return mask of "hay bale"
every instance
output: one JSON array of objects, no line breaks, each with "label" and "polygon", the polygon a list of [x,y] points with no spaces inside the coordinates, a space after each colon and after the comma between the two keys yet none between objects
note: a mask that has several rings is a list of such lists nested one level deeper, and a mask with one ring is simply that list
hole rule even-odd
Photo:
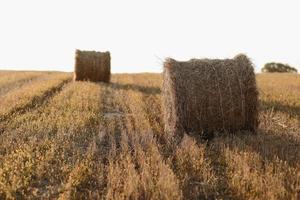
[{"label": "hay bale", "polygon": [[77,81],[84,81],[86,80],[96,82],[100,81],[105,82],[109,82],[110,80],[111,69],[110,62],[110,53],[108,52],[85,51],[84,51],[76,50],[75,61],[75,65],[74,80]]},{"label": "hay bale", "polygon": [[218,60],[220,59],[195,59],[185,62],[180,62],[170,58],[167,59],[164,64],[163,81],[163,94],[164,108],[163,108],[165,123],[165,131],[169,133],[181,134],[186,133],[210,133],[216,131],[224,131],[247,130],[255,131],[258,125],[258,95],[254,70],[251,62],[246,56],[241,54],[232,59]]}]

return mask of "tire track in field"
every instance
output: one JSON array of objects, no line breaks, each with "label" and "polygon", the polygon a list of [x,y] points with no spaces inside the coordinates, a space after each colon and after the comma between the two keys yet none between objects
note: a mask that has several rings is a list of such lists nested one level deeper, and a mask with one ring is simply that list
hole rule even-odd
[{"label": "tire track in field", "polygon": [[71,79],[67,79],[65,80],[64,80],[59,84],[43,92],[42,96],[36,96],[29,102],[25,105],[21,107],[17,107],[16,109],[11,110],[8,114],[0,116],[0,135],[4,133],[6,129],[7,125],[13,121],[16,116],[22,115],[29,112],[36,110],[45,105],[54,97],[61,92],[65,85],[70,83]]},{"label": "tire track in field", "polygon": [[[38,107],[34,107],[33,109],[25,110],[21,113],[14,113],[16,114],[10,116],[4,121],[0,122],[0,136],[1,134],[0,143],[0,162],[2,156],[11,152],[17,145],[19,140],[24,140],[24,138],[26,138],[28,134],[32,135],[32,133],[24,131],[25,130],[19,131],[17,131],[18,128],[23,126],[25,124],[24,123],[28,125],[34,121],[29,122],[26,115],[29,115],[31,120],[36,120],[40,115],[43,111],[43,110],[53,99],[58,97],[61,93],[61,91],[62,91],[70,86],[70,85],[69,81],[59,88],[57,88],[56,92],[51,94],[48,98],[43,101]],[[12,144],[10,143],[14,143],[14,147],[8,148],[7,144]],[[13,138],[16,137],[16,139]],[[19,134],[22,133],[21,135]]]},{"label": "tire track in field", "polygon": [[[34,189],[37,193],[33,194],[25,188],[19,188],[28,198],[57,199],[60,195],[64,196],[68,194],[78,187],[90,187],[88,183],[85,174],[86,165],[95,164],[90,162],[95,158],[92,152],[94,148],[90,149],[98,132],[98,124],[101,120],[99,107],[101,92],[96,84],[83,82],[76,82],[69,85],[41,109],[27,116],[23,127],[17,128],[22,134],[18,145],[14,145],[14,149],[22,152],[25,145],[28,149],[25,155],[30,157],[34,167],[23,176],[30,175],[27,187]],[[15,153],[11,152],[6,154],[3,160],[8,160],[8,166],[11,161],[9,159]],[[88,95],[82,95],[82,91],[88,91]],[[17,162],[12,165],[21,165],[22,162]],[[5,180],[4,183],[9,185],[9,181]],[[32,127],[26,126],[29,122]],[[85,193],[81,189],[79,193]],[[32,121],[31,117],[35,118]],[[10,141],[5,142],[10,144]]]},{"label": "tire track in field", "polygon": [[[117,119],[110,118],[104,119],[102,115],[98,120],[99,126],[94,124],[92,130],[94,131],[82,132],[76,132],[64,134],[62,135],[59,130],[52,130],[56,133],[51,133],[51,137],[48,137],[38,140],[47,141],[36,144],[41,147],[49,145],[46,143],[51,143],[52,147],[46,151],[50,154],[45,163],[58,163],[52,168],[57,172],[52,176],[56,179],[49,182],[44,180],[44,187],[40,182],[36,187],[45,194],[37,194],[40,195],[50,195],[51,198],[68,199],[75,196],[88,197],[91,199],[98,199],[101,197],[105,196],[107,184],[107,166],[109,162],[116,153],[116,145],[118,136],[121,131],[122,122]],[[99,103],[101,112],[105,112],[110,113],[115,111],[116,101],[114,101],[116,95],[113,89],[106,85],[101,85],[101,99]],[[64,158],[64,157],[59,160],[73,160],[68,165],[68,169],[66,173],[60,172],[61,164],[58,160],[58,156],[68,153],[68,159]],[[67,99],[72,98],[72,99],[80,96],[77,89],[75,94],[68,92],[72,95],[68,95]],[[44,171],[50,166],[38,164],[40,170]],[[49,191],[46,187],[54,187],[54,191]],[[78,150],[80,144],[80,157],[76,153]],[[45,177],[49,177],[48,173],[43,176]],[[98,131],[93,130],[99,127]],[[58,113],[58,117],[62,113]],[[56,152],[54,156],[52,152]]]},{"label": "tire track in field", "polygon": [[[176,143],[180,142],[180,138],[175,137],[172,135],[167,135],[164,131],[164,122],[162,113],[162,109],[161,88],[157,85],[152,85],[152,83],[141,77],[137,76],[132,76],[132,82],[139,85],[135,86],[141,88],[137,91],[140,96],[140,102],[137,106],[141,108],[144,118],[149,125],[150,129],[154,136],[157,142],[160,152],[163,156],[166,161],[173,153],[176,147]],[[160,78],[155,76],[153,78],[155,79]]]},{"label": "tire track in field", "polygon": [[[43,110],[52,100],[53,99],[60,95],[62,91],[70,86],[71,85],[67,83],[58,91],[55,93],[51,94],[52,96],[46,100],[39,106],[34,108],[26,111],[21,114],[16,113],[16,114],[10,116],[4,121],[0,123],[0,146],[2,146],[2,149],[0,149],[0,162],[1,160],[1,156],[2,156],[9,153],[14,149],[7,150],[7,145],[11,145],[13,143],[18,143],[18,141],[25,140],[24,138],[28,137],[28,135],[33,135],[32,130],[30,131],[26,131],[26,127],[24,130],[22,127],[27,126],[34,122],[34,120],[37,120],[44,111]],[[22,130],[23,131],[17,131],[21,126]],[[23,133],[20,135],[18,134]]]},{"label": "tire track in field", "polygon": [[6,83],[1,84],[0,87],[0,97],[15,89],[19,88],[26,84],[31,82],[34,81],[41,79],[41,78],[46,76],[50,74],[42,74],[36,73],[38,74],[29,75],[26,77],[19,79],[16,80],[12,82]]},{"label": "tire track in field", "polygon": [[116,100],[118,94],[116,94],[112,86],[107,84],[98,83],[101,87],[100,107],[101,113],[98,123],[98,131],[94,135],[82,160],[78,160],[67,178],[62,191],[59,195],[58,199],[71,199],[74,197],[92,199],[103,199],[107,193],[108,171],[109,160],[116,155],[116,152],[118,140],[122,128],[120,127],[122,123],[118,118],[115,118],[114,114],[123,112],[120,107],[118,107]]},{"label": "tire track in field", "polygon": [[136,89],[141,87],[132,85],[133,80],[130,76],[125,80],[121,77],[113,77],[113,81],[109,87],[111,91],[110,95],[103,95],[109,98],[110,103],[105,105],[110,109],[107,109],[107,121],[104,128],[107,134],[109,150],[108,161],[105,167],[106,185],[105,198],[112,199],[117,199],[126,196],[135,199],[143,197],[156,198],[164,199],[168,197],[172,199],[176,199],[180,198],[181,194],[176,177],[161,155],[159,150],[149,122],[146,117],[141,105],[143,100],[141,94]]},{"label": "tire track in field", "polygon": [[[141,113],[134,109],[140,101],[132,103],[134,97],[126,90],[120,89],[119,85],[113,84],[103,86],[102,101],[102,107],[103,117],[100,123],[100,127],[99,134],[95,137],[93,148],[92,161],[88,159],[84,160],[92,167],[88,171],[84,170],[83,165],[79,163],[70,174],[69,180],[66,184],[65,190],[60,196],[61,199],[68,198],[76,195],[85,196],[91,198],[117,198],[123,195],[133,197],[141,197],[142,193],[150,194],[153,189],[157,192],[161,189],[164,191],[169,191],[167,184],[160,188],[152,188],[151,183],[164,183],[164,180],[171,181],[170,187],[176,187],[176,181],[170,170],[161,158],[152,135],[147,133],[142,133],[142,126],[137,124],[141,121],[134,117],[139,117]],[[155,167],[158,167],[157,172],[166,174],[160,175],[158,179],[152,180],[151,172],[153,172]],[[76,180],[76,185],[72,184],[75,178],[73,177],[76,173],[88,175],[84,179]],[[133,179],[144,184],[145,188],[138,186],[132,182]],[[127,191],[126,187],[131,187],[135,187],[134,190]],[[178,190],[169,195],[173,196],[177,195]],[[156,165],[150,164],[155,159]],[[82,193],[78,191],[80,184]],[[142,124],[147,123],[142,118]],[[86,184],[88,179],[91,184]],[[146,177],[142,174],[148,174]],[[122,170],[123,174],[119,174]],[[149,153],[147,148],[150,148]],[[149,124],[146,126],[149,128]],[[149,163],[151,166],[149,169]]]},{"label": "tire track in field", "polygon": [[[12,109],[7,113],[3,114],[5,115],[0,116],[0,124],[6,121],[8,121],[12,119],[17,115],[21,115],[33,109],[37,109],[44,104],[45,104],[54,96],[61,91],[65,84],[69,83],[71,81],[71,77],[70,79],[63,80],[62,82],[57,85],[55,85],[52,87],[44,91],[43,91],[41,95],[35,96],[28,102],[24,105],[18,107],[18,106]],[[1,132],[1,126],[0,128],[0,134]]]}]

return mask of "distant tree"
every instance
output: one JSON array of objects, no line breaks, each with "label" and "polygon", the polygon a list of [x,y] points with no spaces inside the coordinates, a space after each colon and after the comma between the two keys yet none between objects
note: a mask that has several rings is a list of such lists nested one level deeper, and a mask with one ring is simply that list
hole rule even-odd
[{"label": "distant tree", "polygon": [[297,69],[292,67],[287,64],[285,64],[272,62],[270,63],[266,63],[262,69],[262,72],[282,72],[293,73],[297,73]]}]

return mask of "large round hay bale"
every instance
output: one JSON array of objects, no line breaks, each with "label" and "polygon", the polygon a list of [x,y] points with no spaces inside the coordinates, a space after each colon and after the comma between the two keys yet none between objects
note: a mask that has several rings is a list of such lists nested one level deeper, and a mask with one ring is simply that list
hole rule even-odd
[{"label": "large round hay bale", "polygon": [[180,62],[170,58],[166,59],[164,64],[163,81],[163,97],[164,105],[163,109],[165,121],[165,131],[177,134],[188,133],[210,133],[216,131],[225,131],[248,130],[255,131],[258,125],[258,95],[254,70],[253,66],[247,56],[241,54],[232,59],[194,59],[184,62]]},{"label": "large round hay bale", "polygon": [[96,82],[100,81],[105,82],[109,82],[110,80],[111,69],[110,62],[110,53],[108,52],[85,51],[84,51],[76,50],[75,61],[75,65],[74,80],[77,81],[86,81],[84,80]]}]

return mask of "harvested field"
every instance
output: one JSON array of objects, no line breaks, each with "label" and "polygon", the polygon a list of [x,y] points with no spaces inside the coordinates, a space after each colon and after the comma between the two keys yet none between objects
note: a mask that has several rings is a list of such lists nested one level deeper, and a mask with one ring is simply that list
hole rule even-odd
[{"label": "harvested field", "polygon": [[7,118],[12,115],[30,108],[38,106],[42,101],[50,95],[56,90],[60,88],[63,84],[71,80],[69,73],[61,73],[57,74],[51,74],[47,75],[36,81],[29,81],[28,84],[25,84],[15,90],[12,90],[5,95],[1,96],[0,115],[0,121],[4,121],[6,117]]},{"label": "harvested field", "polygon": [[[256,76],[260,103],[259,116],[260,124],[255,135],[245,131],[238,131],[233,135],[217,135],[208,141],[187,134],[179,141],[174,139],[172,135],[164,133],[164,123],[162,111],[162,74],[112,74],[111,84],[84,82],[71,82],[71,73],[44,74],[24,83],[19,87],[9,89],[1,96],[0,113],[0,199],[206,199],[300,199],[300,181],[300,75],[291,74],[260,74]],[[8,72],[0,77],[10,76]]]}]

